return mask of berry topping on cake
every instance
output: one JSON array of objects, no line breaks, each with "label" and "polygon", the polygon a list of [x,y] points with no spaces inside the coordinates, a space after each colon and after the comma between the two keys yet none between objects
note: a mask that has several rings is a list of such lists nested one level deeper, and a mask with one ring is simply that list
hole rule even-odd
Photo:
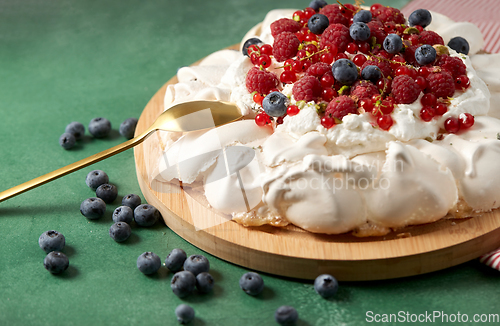
[{"label": "berry topping on cake", "polygon": [[351,60],[347,59],[340,59],[335,61],[332,67],[332,72],[335,79],[342,84],[349,85],[353,84],[358,78],[358,70],[355,64]]},{"label": "berry topping on cake", "polygon": [[363,65],[363,69],[361,71],[361,78],[366,79],[364,80],[369,80],[373,83],[375,83],[382,77],[382,73],[379,67],[375,65]]},{"label": "berry topping on cake", "polygon": [[380,21],[376,20],[373,20],[367,23],[367,24],[370,29],[371,37],[375,37],[375,40],[377,44],[382,44],[387,36],[387,32],[385,30],[384,26]]},{"label": "berry topping on cake", "polygon": [[377,66],[380,70],[384,78],[385,77],[391,76],[393,72],[390,64],[388,60],[384,60],[380,57],[372,57],[372,58],[366,61],[361,68],[361,70],[368,66]]},{"label": "berry topping on cake", "polygon": [[353,23],[361,22],[368,23],[372,20],[372,14],[370,11],[366,10],[359,10],[353,17]]},{"label": "berry topping on cake", "polygon": [[242,50],[243,55],[248,56],[249,56],[248,50],[250,46],[255,45],[261,45],[264,43],[258,38],[251,38],[247,40],[246,40],[243,45]]},{"label": "berry topping on cake", "polygon": [[420,26],[423,28],[427,27],[431,22],[432,18],[431,14],[428,10],[424,9],[418,9],[414,11],[413,11],[408,18],[409,25],[412,26]]},{"label": "berry topping on cake", "polygon": [[451,73],[454,78],[455,78],[462,75],[466,75],[466,67],[465,65],[461,59],[456,57],[452,57],[448,55],[440,55],[438,62],[437,60],[437,65]]},{"label": "berry topping on cake", "polygon": [[277,62],[282,62],[293,57],[297,54],[300,43],[299,39],[293,33],[287,32],[283,32],[275,37],[273,45],[273,54]]},{"label": "berry topping on cake", "polygon": [[467,40],[459,36],[453,38],[448,42],[448,46],[452,49],[459,53],[461,53],[467,55],[469,52],[469,44]]},{"label": "berry topping on cake", "polygon": [[372,12],[373,17],[378,19],[379,20],[384,23],[391,22],[392,22],[396,24],[403,24],[405,23],[405,19],[403,14],[397,9],[392,7],[386,7],[382,6]]},{"label": "berry topping on cake", "polygon": [[421,91],[420,87],[414,80],[414,79],[407,75],[396,76],[393,80],[392,85],[392,93],[397,104],[410,104],[416,101]]},{"label": "berry topping on cake", "polygon": [[266,114],[272,117],[279,117],[284,115],[287,111],[289,100],[285,95],[279,92],[275,91],[266,96],[262,102],[262,106]]},{"label": "berry topping on cake", "polygon": [[403,47],[403,43],[401,38],[399,35],[395,34],[388,34],[384,40],[383,42],[383,46],[384,50],[391,54],[399,53]]},{"label": "berry topping on cake", "polygon": [[379,95],[378,87],[374,85],[371,81],[367,80],[357,80],[353,85],[351,88],[351,92],[350,93],[351,97],[361,100],[362,99],[371,98],[375,95]]},{"label": "berry topping on cake", "polygon": [[370,35],[370,29],[366,23],[362,22],[356,22],[351,25],[349,30],[351,38],[356,41],[365,41],[369,39]]},{"label": "berry topping on cake", "polygon": [[325,111],[325,116],[335,117],[340,120],[345,116],[349,114],[357,114],[357,107],[355,102],[350,96],[342,95],[337,98],[333,99],[328,105]]},{"label": "berry topping on cake", "polygon": [[297,81],[293,86],[292,90],[293,96],[296,101],[302,101],[302,100],[307,102],[312,101],[321,96],[322,89],[319,81],[316,77],[312,76],[305,76]]},{"label": "berry topping on cake", "polygon": [[287,18],[283,18],[275,21],[270,25],[271,33],[273,37],[275,37],[283,32],[287,32],[294,33],[298,32],[301,28],[302,26],[297,22],[292,19]]},{"label": "berry topping on cake", "polygon": [[433,63],[436,59],[436,50],[431,46],[427,44],[424,44],[416,49],[415,54],[415,59],[419,65],[425,65]]},{"label": "berry topping on cake", "polygon": [[345,25],[347,26],[349,22],[347,18],[342,14],[341,10],[338,5],[334,4],[330,4],[323,7],[319,12],[321,14],[326,16],[331,24],[340,24]]},{"label": "berry topping on cake", "polygon": [[425,30],[419,34],[419,42],[422,44],[428,44],[432,46],[433,45],[437,44],[444,45],[444,41],[442,37],[433,31],[429,31]]},{"label": "berry topping on cake", "polygon": [[437,96],[435,97],[440,97],[445,98],[452,97],[455,91],[455,83],[454,79],[450,73],[443,70],[444,71],[428,74],[427,81],[428,86],[425,91],[432,93]]},{"label": "berry topping on cake", "polygon": [[326,73],[331,71],[331,67],[330,65],[323,62],[317,62],[310,66],[306,71],[306,75],[314,76],[318,78],[320,78]]},{"label": "berry topping on cake", "polygon": [[308,7],[313,9],[317,12],[318,11],[322,8],[326,6],[327,6],[327,2],[324,0],[312,0],[309,5]]},{"label": "berry topping on cake", "polygon": [[314,14],[309,20],[307,25],[310,31],[315,34],[322,34],[324,31],[329,25],[330,24],[328,19],[325,15],[319,14]]},{"label": "berry topping on cake", "polygon": [[246,86],[247,90],[251,93],[256,92],[260,94],[268,94],[271,90],[276,88],[279,83],[278,79],[275,74],[265,70],[261,70],[256,67],[252,67],[248,73],[246,79]]},{"label": "berry topping on cake", "polygon": [[337,47],[338,52],[343,52],[347,49],[347,45],[351,42],[351,36],[350,38],[349,28],[341,24],[331,23],[325,30],[321,36],[320,47],[321,49],[328,45],[333,45]]}]

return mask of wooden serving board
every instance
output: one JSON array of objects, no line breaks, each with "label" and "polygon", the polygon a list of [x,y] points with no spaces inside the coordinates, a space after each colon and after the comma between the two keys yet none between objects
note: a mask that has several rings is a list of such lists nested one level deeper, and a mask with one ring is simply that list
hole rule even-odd
[{"label": "wooden serving board", "polygon": [[[282,228],[268,226],[246,228],[232,221],[226,216],[220,215],[210,209],[192,189],[150,180],[151,171],[148,171],[148,160],[158,156],[162,148],[161,139],[156,135],[152,135],[149,139],[135,148],[135,158],[138,181],[146,200],[160,210],[167,226],[180,236],[197,247],[221,259],[255,270],[283,276],[305,279],[313,279],[324,273],[333,274],[338,280],[345,281],[376,280],[402,277],[426,273],[450,267],[476,258],[500,246],[500,214],[499,210],[476,217],[464,219],[444,219],[434,223],[406,228],[383,237],[358,238],[351,235],[325,235],[309,233],[293,226]],[[167,86],[178,82],[175,76],[165,84],[153,97],[146,106],[138,122],[136,134],[140,133],[155,120],[164,108],[163,100]],[[200,221],[212,227],[199,229]]]}]

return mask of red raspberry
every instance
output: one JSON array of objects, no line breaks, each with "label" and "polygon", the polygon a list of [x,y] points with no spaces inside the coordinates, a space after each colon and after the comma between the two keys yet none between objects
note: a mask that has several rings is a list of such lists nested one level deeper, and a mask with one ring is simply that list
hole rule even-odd
[{"label": "red raspberry", "polygon": [[333,99],[328,105],[325,111],[325,116],[332,116],[341,120],[345,116],[349,114],[358,114],[356,103],[352,98],[348,96],[343,95]]},{"label": "red raspberry", "polygon": [[419,34],[419,43],[422,44],[426,44],[433,45],[437,44],[444,45],[444,41],[442,37],[433,31],[427,31],[425,30]]},{"label": "red raspberry", "polygon": [[271,90],[275,88],[279,85],[279,81],[275,74],[265,70],[259,70],[259,68],[253,66],[249,71],[246,77],[246,84],[247,90],[251,93],[255,91],[260,94],[268,94]]},{"label": "red raspberry", "polygon": [[318,62],[310,66],[306,71],[306,75],[314,76],[318,78],[320,78],[326,73],[330,71],[331,71],[331,66],[327,64],[322,62]]},{"label": "red raspberry", "polygon": [[419,66],[415,58],[415,52],[420,45],[412,45],[410,46],[405,48],[405,51],[403,55],[406,62],[410,64],[415,66]]},{"label": "red raspberry", "polygon": [[384,41],[387,35],[386,30],[385,32],[384,26],[380,21],[376,20],[372,20],[367,24],[370,29],[370,37],[375,37],[376,39],[376,43],[379,44],[383,44]]},{"label": "red raspberry", "polygon": [[446,70],[450,72],[454,78],[455,78],[462,75],[466,75],[466,67],[462,60],[461,59],[456,57],[452,57],[448,55],[441,55],[438,60],[437,63],[441,68]]},{"label": "red raspberry", "polygon": [[414,80],[414,79],[407,75],[399,75],[394,78],[392,84],[392,93],[395,99],[397,104],[410,104],[416,101],[421,91],[421,89],[418,84]]},{"label": "red raspberry", "polygon": [[349,32],[349,28],[341,24],[330,24],[325,30],[321,36],[320,49],[329,44],[335,45],[338,49],[338,53],[344,52],[347,48],[347,46],[352,40]]},{"label": "red raspberry", "polygon": [[390,62],[386,60],[384,60],[376,56],[365,62],[360,69],[361,72],[366,66],[370,65],[374,65],[380,68],[381,71],[383,75],[383,77],[387,77],[392,75],[393,71]]},{"label": "red raspberry", "polygon": [[293,85],[292,92],[294,97],[297,102],[303,100],[307,102],[312,101],[321,96],[322,92],[322,88],[320,82],[316,77],[312,76],[305,76],[299,80]]},{"label": "red raspberry", "polygon": [[297,22],[291,19],[287,18],[283,18],[275,21],[270,25],[271,31],[272,36],[275,37],[281,33],[284,32],[296,33],[297,32],[301,29],[301,25]]},{"label": "red raspberry", "polygon": [[397,24],[405,24],[405,20],[404,16],[398,9],[391,7],[381,7],[373,12],[372,13],[373,17],[376,18],[384,23],[389,22],[393,22]]},{"label": "red raspberry", "polygon": [[337,4],[329,4],[331,5],[327,5],[321,9],[320,9],[319,13],[325,15],[329,20],[330,25],[333,24],[342,24],[348,26],[349,22],[349,20],[343,15],[341,10]]},{"label": "red raspberry", "polygon": [[445,70],[444,71],[429,74],[427,78],[427,85],[426,92],[432,93],[438,97],[444,97],[442,98],[452,97],[455,91],[455,84],[453,76]]},{"label": "red raspberry", "polygon": [[275,37],[273,45],[273,54],[277,62],[282,62],[293,57],[297,54],[300,43],[299,39],[292,33],[288,32],[283,32]]},{"label": "red raspberry", "polygon": [[377,86],[376,86],[371,82],[367,80],[359,80],[355,82],[351,88],[351,93],[350,93],[353,98],[357,98],[359,100],[368,98],[372,98],[373,95],[379,95],[379,92]]}]

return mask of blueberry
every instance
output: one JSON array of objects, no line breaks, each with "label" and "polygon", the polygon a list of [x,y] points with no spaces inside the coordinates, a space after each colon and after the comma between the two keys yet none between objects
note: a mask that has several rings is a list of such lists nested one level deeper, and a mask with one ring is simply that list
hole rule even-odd
[{"label": "blueberry", "polygon": [[254,38],[256,37],[252,38],[251,38],[245,41],[243,46],[242,49],[243,55],[248,56],[248,48],[252,45],[261,45],[264,43],[258,38]]},{"label": "blueberry", "polygon": [[104,201],[99,198],[93,197],[85,200],[81,203],[80,207],[80,211],[82,215],[89,219],[98,219],[104,215],[106,209],[106,205]]},{"label": "blueberry", "polygon": [[308,7],[309,7],[313,9],[317,12],[322,8],[326,6],[327,4],[328,3],[324,0],[312,0],[309,5]]},{"label": "blueberry", "polygon": [[133,210],[138,206],[141,204],[141,199],[138,195],[134,194],[128,194],[122,198],[122,204],[123,206],[127,206],[131,208]]},{"label": "blueberry", "polygon": [[315,14],[309,18],[308,23],[307,25],[310,31],[315,34],[322,34],[325,29],[329,26],[329,20],[325,15],[321,14]]},{"label": "blueberry", "polygon": [[344,84],[350,85],[356,81],[358,77],[358,69],[354,63],[351,60],[342,58],[334,62],[332,66],[332,72],[335,79],[341,83]]},{"label": "blueberry", "polygon": [[159,256],[152,252],[143,252],[137,259],[137,268],[144,274],[149,275],[157,272],[161,266],[161,260]]},{"label": "blueberry", "polygon": [[171,251],[166,258],[165,262],[165,266],[171,271],[175,273],[181,270],[185,261],[187,257],[186,253],[182,249],[176,248]]},{"label": "blueberry", "polygon": [[434,62],[436,58],[436,51],[431,45],[425,44],[416,49],[415,54],[415,58],[418,64],[422,65],[426,65]]},{"label": "blueberry", "polygon": [[257,295],[263,291],[264,287],[264,282],[260,275],[254,272],[247,272],[240,278],[239,283],[240,288],[246,293],[253,296]]},{"label": "blueberry", "polygon": [[112,203],[116,198],[118,194],[117,187],[111,184],[106,183],[101,185],[96,189],[96,195],[97,197],[102,199],[105,203]]},{"label": "blueberry", "polygon": [[134,211],[134,219],[137,224],[137,225],[146,227],[154,225],[158,220],[160,216],[160,212],[153,206],[148,204],[142,204],[138,206],[137,206]]},{"label": "blueberry", "polygon": [[372,13],[368,10],[359,10],[353,17],[353,23],[361,22],[365,23],[369,23],[372,19]]},{"label": "blueberry", "polygon": [[126,138],[129,139],[133,138],[136,127],[138,122],[138,118],[129,118],[122,122],[119,128],[119,133]]},{"label": "blueberry", "polygon": [[370,35],[370,29],[366,23],[362,22],[356,22],[351,25],[349,30],[351,38],[356,41],[365,41],[369,39]]},{"label": "blueberry", "polygon": [[375,83],[383,76],[379,67],[374,65],[367,65],[361,72],[361,78],[365,80],[369,80],[374,83]]},{"label": "blueberry", "polygon": [[64,248],[65,244],[65,237],[59,232],[54,230],[50,230],[41,234],[38,241],[40,248],[44,250],[47,253],[54,251],[60,251]]},{"label": "blueberry", "polygon": [[388,34],[384,40],[383,43],[383,47],[387,52],[392,54],[399,53],[403,47],[403,45],[402,40],[400,36],[396,34]]},{"label": "blueberry", "polygon": [[196,287],[200,293],[208,293],[213,290],[212,289],[214,284],[214,280],[212,276],[207,272],[203,272],[196,275]]},{"label": "blueberry", "polygon": [[117,242],[122,242],[126,240],[130,237],[131,233],[131,227],[125,222],[116,222],[110,227],[109,232],[110,237]]},{"label": "blueberry", "polygon": [[192,272],[195,276],[203,272],[208,272],[210,268],[210,265],[208,260],[205,256],[201,255],[190,255],[184,262],[183,266],[184,270]]},{"label": "blueberry", "polygon": [[83,137],[85,133],[85,128],[83,124],[79,122],[72,122],[66,126],[65,131],[67,133],[73,134],[76,140],[81,140]]},{"label": "blueberry", "polygon": [[289,98],[282,93],[276,91],[267,95],[262,102],[262,106],[265,112],[270,116],[274,117],[278,117],[282,116],[286,113],[289,102]]},{"label": "blueberry", "polygon": [[91,120],[88,127],[90,133],[93,137],[98,138],[102,138],[108,136],[111,130],[111,125],[110,121],[105,118],[99,117]]},{"label": "blueberry", "polygon": [[338,289],[338,283],[336,279],[332,276],[327,274],[322,274],[315,279],[314,286],[315,291],[322,296],[322,297],[327,298],[331,297],[335,295]]},{"label": "blueberry", "polygon": [[413,11],[408,18],[409,25],[412,26],[418,25],[424,28],[428,26],[431,22],[432,20],[432,16],[430,12],[428,10],[424,9],[418,9],[414,11]]},{"label": "blueberry", "polygon": [[90,172],[89,172],[87,176],[86,177],[86,182],[87,186],[88,186],[95,191],[100,185],[104,184],[109,183],[109,178],[107,174],[104,171],[100,170],[94,170]]},{"label": "blueberry", "polygon": [[114,211],[112,215],[112,218],[115,223],[118,222],[124,222],[128,224],[132,223],[134,216],[133,210],[130,207],[126,206],[118,206]]},{"label": "blueberry", "polygon": [[49,272],[53,274],[57,274],[61,273],[67,269],[69,265],[69,261],[68,257],[64,254],[58,251],[53,251],[49,253],[48,253],[43,262],[44,266]]},{"label": "blueberry", "polygon": [[60,136],[59,141],[60,146],[67,150],[68,150],[74,147],[76,143],[76,140],[73,134],[67,133],[65,132]]},{"label": "blueberry", "polygon": [[281,325],[295,325],[298,319],[298,313],[295,308],[294,308],[290,306],[280,306],[275,312],[274,316],[277,323]]},{"label": "blueberry", "polygon": [[191,322],[194,318],[195,317],[195,313],[194,309],[190,306],[186,304],[180,304],[180,305],[176,307],[175,312],[178,322],[182,324],[186,324]]},{"label": "blueberry", "polygon": [[469,44],[467,40],[462,37],[458,36],[453,38],[448,42],[448,46],[452,49],[459,53],[463,54],[468,55],[469,51]]},{"label": "blueberry", "polygon": [[171,280],[171,288],[174,294],[179,297],[182,298],[187,296],[193,292],[195,288],[196,283],[196,279],[193,273],[186,271],[182,271],[175,273]]}]

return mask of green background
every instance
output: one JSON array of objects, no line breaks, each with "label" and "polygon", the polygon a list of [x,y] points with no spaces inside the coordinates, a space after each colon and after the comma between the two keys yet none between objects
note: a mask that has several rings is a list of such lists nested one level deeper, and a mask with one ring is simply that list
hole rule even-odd
[{"label": "green background", "polygon": [[[112,212],[120,200],[109,206],[105,217],[97,221],[88,221],[78,212],[81,201],[95,194],[84,183],[85,175],[94,168],[105,170],[118,187],[120,197],[130,193],[141,193],[136,177],[132,150],[128,151],[0,204],[0,325],[176,325],[174,308],[183,302],[193,305],[197,315],[194,325],[274,325],[273,311],[281,305],[292,305],[299,311],[301,325],[366,325],[365,312],[396,313],[402,311],[419,314],[436,310],[449,314],[500,313],[500,273],[475,261],[442,271],[398,280],[350,283],[342,282],[337,297],[332,300],[324,300],[314,292],[312,282],[288,279],[263,274],[266,288],[259,297],[248,296],[239,289],[238,280],[246,270],[208,255],[216,285],[212,294],[205,295],[195,293],[182,301],[171,292],[169,284],[171,276],[163,267],[158,275],[148,277],[141,274],[135,266],[137,256],[146,251],[153,251],[163,259],[175,247],[183,248],[189,255],[203,252],[187,243],[163,224],[150,228],[133,228],[133,236],[124,244],[115,243],[108,235]],[[239,42],[246,31],[263,19],[268,10],[279,7],[305,8],[309,1],[226,1],[36,0],[1,0],[0,6],[0,189],[5,189],[125,141],[117,132],[118,125],[128,117],[138,117],[149,99],[177,70],[217,50]],[[109,138],[97,140],[87,136],[74,150],[65,151],[58,144],[58,139],[68,122],[79,121],[87,125],[91,119],[98,116],[107,117],[115,129]],[[44,252],[37,245],[39,234],[50,229],[58,230],[66,236],[66,253],[70,260],[70,268],[60,276],[51,275],[43,267]],[[389,1],[392,6],[402,7],[407,1]]]}]

